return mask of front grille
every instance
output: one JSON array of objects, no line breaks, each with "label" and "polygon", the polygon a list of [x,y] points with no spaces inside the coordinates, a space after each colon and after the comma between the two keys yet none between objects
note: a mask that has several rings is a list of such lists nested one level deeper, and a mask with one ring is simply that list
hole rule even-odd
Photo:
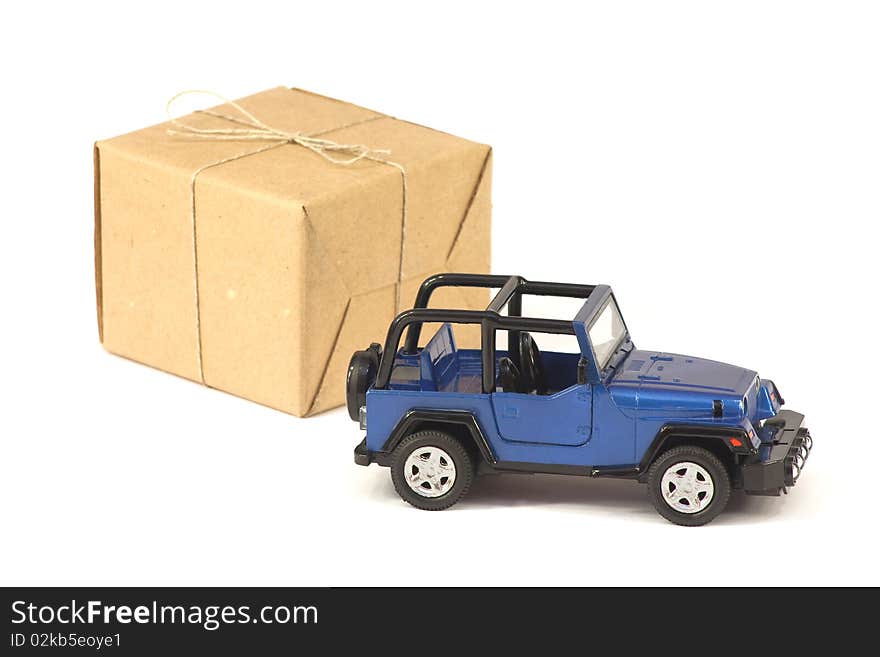
[{"label": "front grille", "polygon": [[813,446],[813,441],[807,429],[801,429],[792,443],[784,460],[785,478],[785,486],[794,486],[801,473]]}]

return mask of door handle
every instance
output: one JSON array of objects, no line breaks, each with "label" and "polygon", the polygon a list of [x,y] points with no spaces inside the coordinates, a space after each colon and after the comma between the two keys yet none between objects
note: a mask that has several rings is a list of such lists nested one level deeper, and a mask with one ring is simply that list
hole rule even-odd
[{"label": "door handle", "polygon": [[518,407],[510,406],[505,406],[502,412],[502,417],[510,419],[518,419],[519,411]]}]

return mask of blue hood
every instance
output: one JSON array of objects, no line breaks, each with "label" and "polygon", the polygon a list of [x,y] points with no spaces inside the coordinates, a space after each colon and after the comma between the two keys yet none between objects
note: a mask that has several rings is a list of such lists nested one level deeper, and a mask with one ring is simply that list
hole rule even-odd
[{"label": "blue hood", "polygon": [[633,350],[624,362],[622,368],[614,378],[614,383],[631,383],[638,384],[643,388],[653,387],[715,393],[725,396],[734,395],[740,397],[746,393],[756,377],[756,372],[737,366],[701,358],[676,354],[637,350]]},{"label": "blue hood", "polygon": [[752,403],[753,390],[757,375],[755,371],[721,362],[690,356],[651,351],[633,350],[621,365],[611,381],[612,395],[620,405],[642,411],[662,411],[670,416],[711,419],[713,415],[713,401],[722,400],[724,417],[742,416],[742,399],[748,397],[747,403]]}]

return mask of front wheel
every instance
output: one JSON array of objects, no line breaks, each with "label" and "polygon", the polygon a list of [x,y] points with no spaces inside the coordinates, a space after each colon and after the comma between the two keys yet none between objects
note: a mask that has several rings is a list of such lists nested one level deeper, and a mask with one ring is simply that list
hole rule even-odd
[{"label": "front wheel", "polygon": [[712,453],[705,449],[692,446],[684,446],[671,449],[661,455],[650,467],[648,475],[648,484],[652,501],[657,511],[666,519],[676,524],[686,526],[698,526],[708,523],[722,512],[728,503],[731,490],[730,477],[724,464]]},{"label": "front wheel", "polygon": [[395,489],[404,500],[417,508],[425,510],[443,510],[455,504],[468,490],[474,475],[474,464],[471,455],[457,439],[450,435],[439,431],[425,430],[406,437],[395,449],[392,455],[391,474]]}]

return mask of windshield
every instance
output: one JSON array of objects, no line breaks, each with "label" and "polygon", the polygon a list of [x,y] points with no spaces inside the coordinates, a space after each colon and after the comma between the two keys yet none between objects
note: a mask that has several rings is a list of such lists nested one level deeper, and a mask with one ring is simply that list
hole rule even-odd
[{"label": "windshield", "polygon": [[598,313],[590,325],[588,331],[590,340],[595,354],[597,367],[601,371],[606,367],[611,357],[617,349],[626,334],[626,328],[613,297],[611,297]]}]

